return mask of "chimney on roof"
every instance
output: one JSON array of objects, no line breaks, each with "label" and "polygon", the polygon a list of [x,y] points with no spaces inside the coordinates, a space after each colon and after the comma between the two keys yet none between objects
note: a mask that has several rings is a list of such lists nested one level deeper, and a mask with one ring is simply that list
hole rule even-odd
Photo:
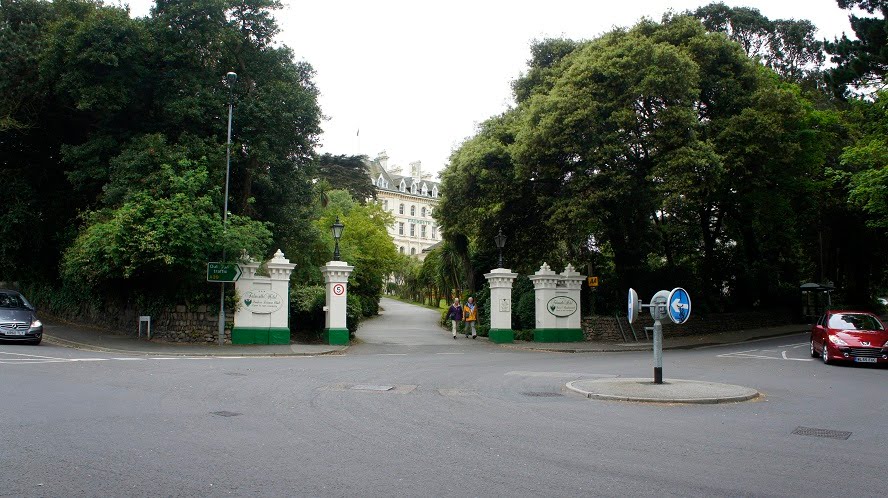
[{"label": "chimney on roof", "polygon": [[387,164],[388,162],[389,156],[387,156],[386,151],[382,150],[377,156],[375,160],[377,161],[383,170],[387,170],[388,166]]},{"label": "chimney on roof", "polygon": [[422,174],[421,161],[410,162],[411,174],[412,177],[418,180],[422,178]]}]

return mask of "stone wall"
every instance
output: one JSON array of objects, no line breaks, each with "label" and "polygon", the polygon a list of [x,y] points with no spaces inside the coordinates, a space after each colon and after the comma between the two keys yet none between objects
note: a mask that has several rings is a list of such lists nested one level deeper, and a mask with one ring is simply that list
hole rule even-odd
[{"label": "stone wall", "polygon": [[[693,315],[684,325],[676,325],[667,319],[662,321],[664,337],[674,336],[697,335],[728,331],[746,330],[784,325],[796,322],[794,315],[789,310],[777,310],[740,313],[731,313],[700,315]],[[610,316],[604,316],[596,315],[584,317],[582,322],[585,338],[590,341],[619,342],[624,342],[616,317]],[[644,340],[645,335],[644,327],[653,327],[653,320],[645,308],[636,322],[632,325],[639,340]],[[635,341],[625,316],[619,319],[626,337],[629,342]]]},{"label": "stone wall", "polygon": [[[158,340],[170,342],[201,342],[216,343],[218,339],[218,310],[209,311],[206,305],[195,306],[190,309],[184,305],[179,305],[172,309],[151,318],[152,332],[152,340]],[[226,318],[225,342],[230,344],[230,331],[233,321],[232,313],[228,311]]]}]

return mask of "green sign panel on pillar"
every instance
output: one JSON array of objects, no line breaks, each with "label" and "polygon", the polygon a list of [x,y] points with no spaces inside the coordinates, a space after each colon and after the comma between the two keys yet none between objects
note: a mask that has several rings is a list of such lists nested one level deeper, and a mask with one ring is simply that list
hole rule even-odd
[{"label": "green sign panel on pillar", "polygon": [[239,265],[235,263],[208,262],[207,267],[207,282],[235,282],[240,278],[242,271]]}]

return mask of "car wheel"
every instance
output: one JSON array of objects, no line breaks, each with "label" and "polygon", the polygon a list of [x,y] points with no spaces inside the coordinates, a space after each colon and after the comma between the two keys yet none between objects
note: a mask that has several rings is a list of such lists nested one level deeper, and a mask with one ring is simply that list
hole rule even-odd
[{"label": "car wheel", "polygon": [[810,353],[812,358],[816,358],[820,355],[816,352],[813,339],[811,339],[810,344]]},{"label": "car wheel", "polygon": [[824,340],[822,347],[821,355],[823,363],[825,364],[829,364],[830,362],[828,355],[828,348],[826,340]]},{"label": "car wheel", "polygon": [[30,342],[31,345],[38,345],[41,343],[42,339],[42,338],[43,337],[39,338]]}]

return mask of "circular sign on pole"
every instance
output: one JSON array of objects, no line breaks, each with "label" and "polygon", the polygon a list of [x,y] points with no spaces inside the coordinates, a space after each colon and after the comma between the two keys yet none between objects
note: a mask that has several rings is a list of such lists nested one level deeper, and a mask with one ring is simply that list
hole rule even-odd
[{"label": "circular sign on pole", "polygon": [[333,293],[338,296],[340,296],[344,294],[345,290],[344,284],[338,283],[333,286]]},{"label": "circular sign on pole", "polygon": [[667,313],[671,321],[677,324],[682,324],[686,322],[690,316],[691,310],[691,300],[687,291],[682,288],[674,288],[669,294],[667,301]]},{"label": "circular sign on pole", "polygon": [[656,321],[665,319],[668,314],[667,307],[669,292],[665,290],[661,290],[654,294],[651,299],[649,305],[649,311],[652,318]]},{"label": "circular sign on pole", "polygon": [[639,300],[636,291],[630,287],[628,294],[628,306],[627,317],[629,324],[634,323],[639,313],[641,308],[641,304]]}]

